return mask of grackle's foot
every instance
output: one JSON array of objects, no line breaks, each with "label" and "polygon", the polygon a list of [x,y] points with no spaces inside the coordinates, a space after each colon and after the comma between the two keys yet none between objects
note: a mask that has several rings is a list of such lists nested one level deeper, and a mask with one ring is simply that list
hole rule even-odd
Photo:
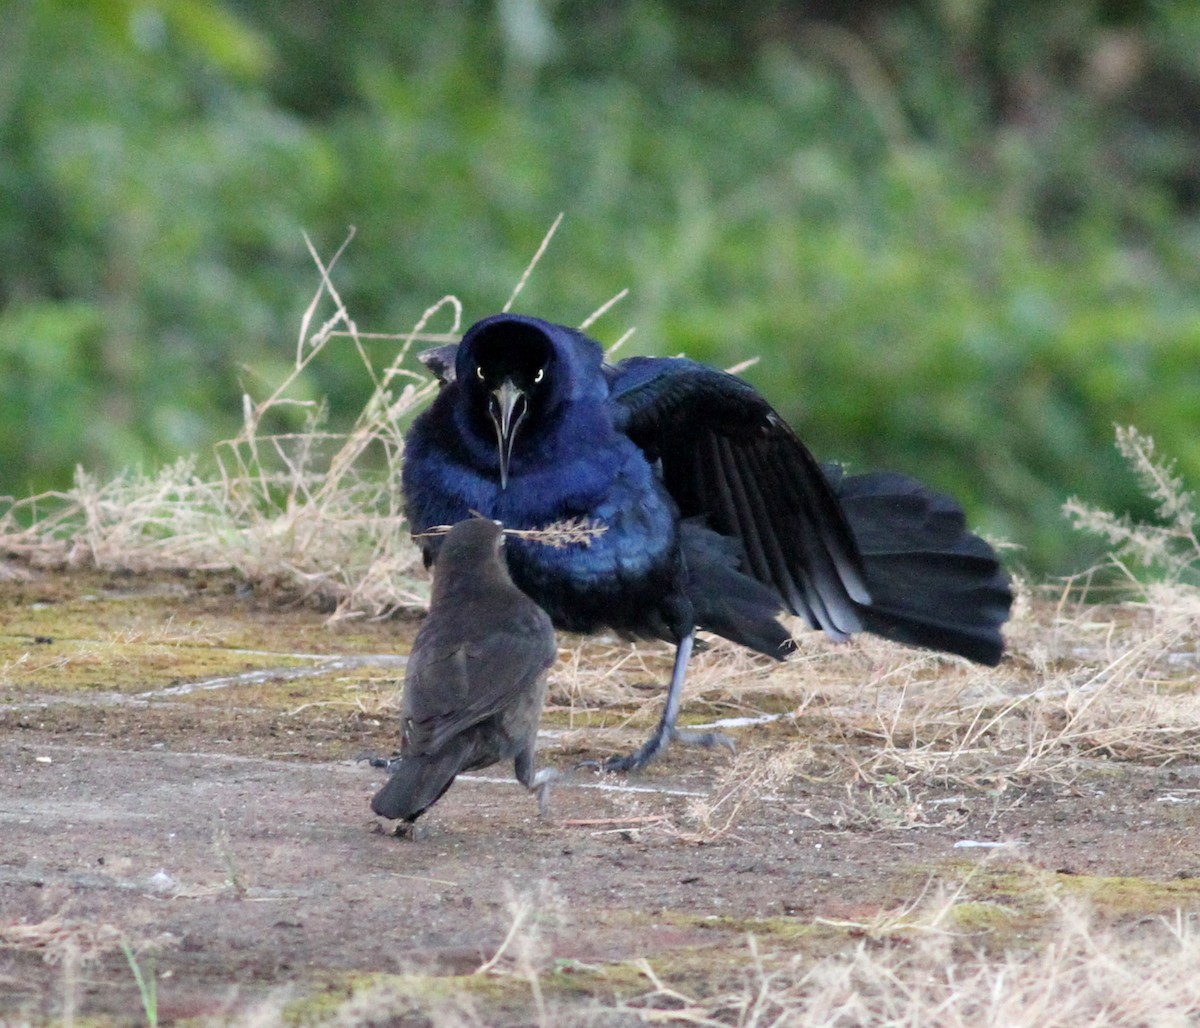
[{"label": "grackle's foot", "polygon": [[696,732],[688,730],[678,729],[672,734],[672,740],[685,745],[696,746],[710,749],[720,747],[727,749],[732,753],[736,753],[736,747],[733,739],[729,736],[719,732]]},{"label": "grackle's foot", "polygon": [[399,820],[394,824],[388,824],[382,821],[373,819],[369,824],[368,830],[373,834],[384,836],[391,838],[406,839],[413,841],[426,837],[428,831],[425,826],[418,826],[417,822]]},{"label": "grackle's foot", "polygon": [[658,732],[639,749],[625,756],[611,757],[603,761],[592,760],[580,762],[576,768],[588,768],[610,772],[625,772],[641,770],[658,757],[671,741],[686,745],[708,748],[722,747],[736,753],[735,741],[725,734],[717,732],[696,732],[684,729],[673,729],[668,733]]},{"label": "grackle's foot", "polygon": [[551,784],[560,777],[560,773],[555,769],[546,767],[539,770],[535,775],[529,788],[537,797],[540,817],[545,817],[549,809],[549,797]]},{"label": "grackle's foot", "polygon": [[611,757],[599,763],[600,769],[606,772],[621,772],[640,771],[652,761],[653,757],[643,756],[640,750],[620,757]]},{"label": "grackle's foot", "polygon": [[386,769],[390,772],[398,762],[399,757],[386,758],[364,754],[355,758],[356,763],[366,762],[372,767]]},{"label": "grackle's foot", "polygon": [[429,831],[427,825],[420,825],[414,821],[399,821],[387,834],[398,839],[406,839],[412,842],[417,842],[428,837]]}]

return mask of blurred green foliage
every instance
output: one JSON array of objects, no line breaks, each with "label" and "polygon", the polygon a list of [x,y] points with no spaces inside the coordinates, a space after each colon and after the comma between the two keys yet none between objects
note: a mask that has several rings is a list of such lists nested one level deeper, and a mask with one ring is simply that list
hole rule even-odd
[{"label": "blurred green foliage", "polygon": [[[1188,0],[871,0],[840,2],[632,0],[597,6],[572,0],[414,1],[8,0],[0,59],[0,494],[65,486],[77,462],[101,473],[199,450],[236,431],[243,388],[260,397],[292,358],[299,319],[319,282],[301,233],[329,257],[353,224],[359,233],[334,275],[360,328],[401,332],[446,292],[463,298],[468,323],[500,308],[557,211],[567,218],[517,308],[574,324],[621,288],[632,295],[594,328],[606,342],[637,326],[627,352],[686,353],[725,366],[759,355],[749,373],[821,457],[906,470],[964,498],[981,528],[1025,547],[1018,559],[1037,572],[1073,570],[1093,559],[1058,512],[1068,494],[1117,510],[1148,510],[1112,445],[1114,421],[1149,431],[1190,482],[1200,481],[1200,6]],[[328,396],[334,422],[357,414],[368,390],[348,346],[304,381],[310,396]]]}]

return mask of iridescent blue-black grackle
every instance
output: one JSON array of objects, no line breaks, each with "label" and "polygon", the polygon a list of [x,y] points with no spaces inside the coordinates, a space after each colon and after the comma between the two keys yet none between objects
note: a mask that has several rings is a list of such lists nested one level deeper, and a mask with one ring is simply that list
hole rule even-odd
[{"label": "iridescent blue-black grackle", "polygon": [[[603,627],[676,643],[676,661],[662,719],[650,740],[635,753],[606,762],[609,769],[628,770],[646,765],[673,739],[711,744],[721,736],[690,736],[675,727],[686,668],[697,626],[780,659],[795,648],[777,617],[785,609],[839,641],[861,630],[991,664],[999,662],[1012,597],[1008,579],[989,544],[968,532],[958,503],[899,473],[846,476],[836,466],[821,466],[762,396],[744,380],[687,359],[633,357],[610,367],[599,344],[579,331],[523,315],[497,315],[478,322],[455,344],[423,355],[444,386],[407,435],[403,477],[407,515],[414,534],[477,512],[515,528],[536,528],[572,517],[594,520],[606,529],[589,543],[556,548],[514,538],[505,548],[513,582],[544,609],[560,629],[590,633]],[[424,538],[426,564],[437,558],[438,539]]]},{"label": "iridescent blue-black grackle", "polygon": [[501,553],[504,538],[499,524],[482,518],[457,523],[444,539],[434,581],[430,613],[417,634],[407,668],[401,711],[402,738],[400,756],[392,761],[372,760],[373,765],[387,767],[391,777],[372,799],[372,810],[380,816],[412,822],[447,791],[458,774],[513,758],[516,778],[538,796],[540,809],[545,812],[548,786],[555,773],[547,769],[533,773],[535,740],[546,691],[546,672],[556,658],[555,632],[547,615],[512,584]]}]

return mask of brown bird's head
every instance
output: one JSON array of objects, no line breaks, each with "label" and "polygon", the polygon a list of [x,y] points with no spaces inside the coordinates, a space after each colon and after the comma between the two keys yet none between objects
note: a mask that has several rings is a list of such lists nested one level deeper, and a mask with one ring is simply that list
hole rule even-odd
[{"label": "brown bird's head", "polygon": [[502,526],[499,522],[484,518],[471,518],[455,524],[442,542],[435,570],[434,589],[435,599],[442,594],[462,588],[477,590],[487,585],[512,585],[502,553],[504,539]]}]

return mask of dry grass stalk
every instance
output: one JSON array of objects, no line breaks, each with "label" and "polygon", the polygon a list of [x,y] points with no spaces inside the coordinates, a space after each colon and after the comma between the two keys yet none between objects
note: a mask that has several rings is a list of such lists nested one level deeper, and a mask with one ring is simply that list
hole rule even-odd
[{"label": "dry grass stalk", "polygon": [[1064,511],[1077,528],[1102,536],[1114,547],[1113,564],[1127,571],[1123,560],[1130,557],[1145,567],[1158,566],[1165,574],[1168,581],[1177,582],[1191,575],[1200,565],[1200,517],[1195,506],[1195,494],[1185,490],[1183,480],[1175,474],[1175,462],[1161,458],[1156,452],[1153,439],[1134,428],[1117,426],[1117,447],[1137,478],[1145,494],[1157,504],[1157,515],[1163,523],[1157,526],[1134,522],[1130,517],[1119,517],[1072,498],[1064,506]]},{"label": "dry grass stalk", "polygon": [[[1087,603],[1090,577],[1070,582],[1047,602],[1019,588],[1016,616],[1009,629],[1013,658],[995,672],[863,637],[848,647],[830,647],[815,633],[801,631],[800,652],[782,667],[718,639],[694,657],[685,695],[689,720],[701,709],[711,717],[783,711],[808,748],[792,774],[841,778],[886,788],[875,800],[893,804],[896,782],[918,795],[926,785],[1002,788],[1038,779],[1069,782],[1088,758],[1120,759],[1162,764],[1200,755],[1197,669],[1200,665],[1200,589],[1190,583],[1200,563],[1195,500],[1146,436],[1121,428],[1117,444],[1157,506],[1163,525],[1140,526],[1072,500],[1066,510],[1080,528],[1103,533],[1116,548],[1111,562],[1138,591],[1134,600],[1101,606]],[[436,392],[436,382],[405,365],[414,341],[457,339],[463,320],[460,301],[449,295],[430,307],[407,334],[388,336],[360,333],[330,277],[344,246],[327,264],[313,251],[321,282],[302,321],[291,372],[262,402],[244,396],[242,431],[217,448],[217,475],[203,473],[193,457],[151,474],[130,473],[104,483],[80,470],[73,490],[12,503],[0,513],[0,542],[5,552],[30,564],[118,566],[137,570],[233,568],[255,583],[318,598],[339,618],[387,614],[398,606],[423,604],[428,589],[406,531],[396,482],[403,457],[403,423]],[[670,668],[670,647],[655,643],[623,644],[602,638],[572,645],[552,679],[551,711],[566,709],[569,727],[603,721],[629,735],[657,718]],[[326,432],[322,404],[294,399],[300,379],[334,339],[353,346],[372,391],[348,432]],[[569,522],[524,535],[554,544],[586,544],[603,526]],[[280,412],[299,406],[309,417],[304,431],[273,433],[267,428]],[[365,343],[370,338],[397,342],[391,361],[377,369]],[[723,811],[741,809],[732,793],[703,822],[706,831],[722,831]],[[1162,580],[1144,583],[1133,574],[1133,559],[1162,569]],[[447,313],[449,332],[429,333],[430,322]]]},{"label": "dry grass stalk", "polygon": [[[1038,781],[1071,783],[1090,760],[1122,759],[1155,765],[1196,759],[1200,752],[1200,654],[1196,594],[1178,586],[1151,587],[1143,604],[1078,608],[1036,601],[1025,615],[1040,627],[1018,626],[1017,634],[1040,639],[1036,654],[1018,649],[1000,669],[988,669],[866,638],[844,648],[804,639],[800,655],[782,666],[720,641],[695,657],[687,682],[685,712],[693,722],[699,709],[714,717],[780,712],[783,716],[767,732],[799,737],[806,749],[791,767],[794,779],[845,779],[875,788],[857,792],[847,823],[921,823],[918,798],[925,787],[948,787],[1000,791]],[[567,650],[552,678],[551,711],[567,713],[569,727],[588,726],[593,744],[598,721],[622,733],[611,745],[619,749],[657,718],[670,668],[670,647],[658,644],[625,644],[590,638]],[[911,803],[895,792],[898,784],[909,790]]]},{"label": "dry grass stalk", "polygon": [[546,928],[557,929],[565,920],[565,906],[562,899],[549,883],[543,883],[537,892],[517,894],[510,890],[508,900],[511,922],[505,937],[494,954],[475,971],[475,975],[506,974],[521,978],[528,982],[540,1025],[549,1024],[546,1002],[541,988],[540,977],[550,962],[553,947],[545,935]]},{"label": "dry grass stalk", "polygon": [[924,1026],[931,1028],[967,1028],[977,1025],[1003,1025],[1007,1028],[1050,1028],[1083,1024],[1106,1028],[1133,1025],[1191,1026],[1200,1012],[1200,935],[1193,920],[1180,914],[1134,930],[1100,929],[1086,907],[1050,898],[1046,905],[1046,921],[1041,937],[993,957],[977,945],[974,935],[959,928],[959,909],[977,916],[979,904],[970,902],[965,885],[928,891],[915,903],[868,923],[829,923],[861,939],[851,950],[813,962],[809,956],[763,953],[760,942],[749,935],[743,967],[744,985],[713,996],[692,995],[669,984],[645,960],[635,964],[653,988],[646,995],[618,1006],[650,1022],[663,1024],[817,1026],[837,1025]]},{"label": "dry grass stalk", "polygon": [[684,841],[711,842],[723,837],[736,835],[739,820],[751,814],[758,805],[773,798],[774,793],[795,780],[800,770],[810,760],[811,751],[806,745],[793,744],[780,748],[752,748],[741,750],[721,771],[707,796],[689,800],[686,818],[696,827],[693,832],[681,833]]},{"label": "dry grass stalk", "polygon": [[[321,280],[301,321],[291,369],[263,400],[242,396],[243,424],[238,436],[217,445],[215,474],[201,468],[193,456],[149,474],[128,472],[104,483],[80,469],[72,490],[0,503],[0,553],[33,566],[118,568],[134,570],[231,569],[260,586],[284,589],[335,607],[334,617],[383,616],[402,606],[423,606],[429,593],[407,534],[398,484],[406,421],[436,393],[439,384],[423,371],[407,367],[414,342],[453,343],[462,335],[462,302],[449,294],[427,309],[408,333],[361,333],[330,276],[353,237],[353,231],[327,263],[305,239]],[[334,341],[353,346],[371,393],[347,432],[327,432],[325,404],[302,398],[302,379]],[[564,523],[532,536],[556,545],[589,542],[601,529],[591,524]],[[509,310],[545,253],[561,220],[558,216],[504,306]],[[300,431],[273,431],[270,426],[299,409],[307,421]],[[390,361],[378,368],[366,342],[395,343]],[[621,292],[586,319],[588,325],[625,296]],[[430,323],[449,314],[446,331],[430,332]],[[0,563],[0,578],[17,575]]]},{"label": "dry grass stalk", "polygon": [[[402,423],[436,391],[435,381],[404,366],[414,340],[427,338],[425,325],[445,308],[451,312],[454,337],[461,329],[461,304],[447,296],[427,310],[410,333],[386,337],[399,343],[389,364],[378,370],[331,280],[330,271],[342,249],[327,266],[309,245],[322,281],[304,317],[291,371],[264,401],[243,397],[243,427],[238,435],[216,447],[216,475],[200,472],[196,458],[181,459],[153,474],[127,473],[103,484],[80,469],[73,490],[11,504],[0,517],[0,537],[6,551],[36,564],[148,570],[177,569],[233,569],[254,583],[284,587],[336,605],[337,616],[386,613],[400,605],[422,603],[426,589],[414,576],[418,558],[407,540],[396,482],[403,454]],[[301,378],[334,338],[349,338],[373,390],[354,424],[345,434],[323,431],[324,405],[293,398]],[[271,433],[265,424],[290,407],[304,409],[309,423],[302,432]],[[325,302],[333,303],[334,313],[310,333],[317,311]]]},{"label": "dry grass stalk", "polygon": [[670,669],[670,649],[663,643],[626,643],[604,635],[591,637],[560,637],[560,644],[567,643],[551,676],[548,710],[565,711],[568,717],[568,727],[575,728],[577,721],[590,724],[593,714],[612,711],[613,719],[627,725],[634,717],[625,710],[631,705],[644,705],[649,717],[662,696],[658,685]]},{"label": "dry grass stalk", "polygon": [[1190,758],[1200,751],[1200,701],[1193,688],[1176,695],[1160,693],[1156,687],[1164,681],[1151,674],[1164,642],[1161,634],[1128,641],[1109,664],[1075,665],[1047,673],[1040,682],[1021,675],[996,676],[994,684],[1004,690],[969,701],[962,683],[946,685],[923,683],[875,710],[879,728],[862,730],[877,740],[875,757],[865,766],[864,775],[873,780],[889,774],[929,784],[972,786],[1039,779],[1068,782],[1078,774],[1087,758],[1118,758],[1160,763]]},{"label": "dry grass stalk", "polygon": [[[1200,747],[1200,590],[1176,580],[1143,585],[1139,599],[1119,604],[1087,604],[1071,582],[1048,596],[1018,583],[1018,603],[1009,629],[1011,657],[998,669],[979,668],[960,659],[916,651],[864,635],[848,646],[829,645],[816,633],[801,631],[799,652],[783,666],[721,640],[713,640],[692,658],[684,708],[689,721],[702,709],[712,718],[776,711],[781,720],[765,732],[799,736],[804,751],[789,758],[792,779],[840,779],[851,784],[844,807],[823,819],[847,827],[899,827],[947,823],[954,813],[927,809],[922,797],[927,788],[950,787],[1011,796],[1013,787],[1040,781],[1070,784],[1091,761],[1116,759],[1158,764],[1198,759]],[[580,641],[566,651],[552,679],[551,712],[566,711],[570,728],[586,724],[593,744],[598,722],[620,733],[611,745],[620,750],[657,718],[670,671],[671,647],[656,643],[622,644],[603,637]],[[737,821],[724,811],[746,811],[735,782],[770,775],[764,768],[734,764],[716,787],[713,812],[692,811],[701,833],[721,834]],[[1172,507],[1182,524],[1184,503]]]},{"label": "dry grass stalk", "polygon": [[77,921],[68,920],[59,913],[40,922],[34,923],[16,922],[0,925],[0,947],[39,952],[48,963],[59,964],[70,957],[86,963],[119,948],[126,937],[123,931],[115,925],[103,922]]},{"label": "dry grass stalk", "polygon": [[[607,526],[598,520],[577,517],[553,522],[536,529],[504,529],[503,534],[558,549],[573,545],[588,547],[601,535],[607,531]],[[414,534],[413,538],[421,538],[441,536],[449,533],[454,526],[450,525],[436,525],[424,532]]]}]

